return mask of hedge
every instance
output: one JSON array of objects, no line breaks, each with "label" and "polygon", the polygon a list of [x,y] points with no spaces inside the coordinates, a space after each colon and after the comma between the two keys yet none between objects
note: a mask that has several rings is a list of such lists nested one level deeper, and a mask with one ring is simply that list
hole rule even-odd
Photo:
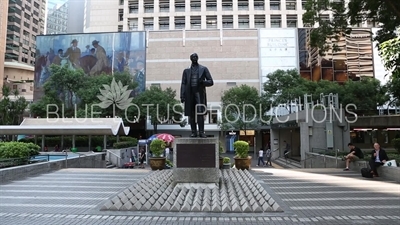
[{"label": "hedge", "polygon": [[39,153],[40,148],[39,146],[32,143],[14,142],[1,142],[0,145],[0,158],[3,159],[24,158],[28,158],[32,156],[40,154]]},{"label": "hedge", "polygon": [[[45,145],[49,147],[52,146],[52,147],[57,145],[61,147],[61,138],[60,136],[54,137],[45,136]],[[89,143],[89,137],[87,136],[75,136],[75,146],[78,147],[88,147]],[[104,137],[102,136],[92,136],[91,139],[91,146],[103,146],[104,144]],[[119,136],[119,141],[122,142],[130,142],[132,146],[136,146],[138,142],[136,138],[124,136],[120,137]],[[64,143],[63,141],[64,146],[62,147],[71,147],[72,145],[72,136],[64,136]],[[117,141],[117,137],[115,136],[108,136],[107,139],[107,146],[113,146]],[[30,138],[32,139],[23,139],[19,140],[19,142],[30,143],[35,143],[35,138]],[[42,141],[42,137],[40,136],[41,137],[37,137],[37,144],[41,145]]]}]

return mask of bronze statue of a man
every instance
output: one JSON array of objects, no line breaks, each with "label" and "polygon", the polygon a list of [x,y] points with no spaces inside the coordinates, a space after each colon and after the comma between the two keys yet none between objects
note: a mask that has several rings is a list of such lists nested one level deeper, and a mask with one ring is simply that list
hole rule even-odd
[{"label": "bronze statue of a man", "polygon": [[[198,136],[204,138],[206,137],[204,130],[204,117],[207,113],[207,106],[206,87],[211,87],[214,83],[210,73],[207,67],[198,64],[198,55],[194,52],[190,57],[191,62],[192,62],[191,66],[183,71],[181,86],[181,95],[180,93],[181,102],[184,103],[184,115],[189,117],[189,121],[191,128],[191,133],[190,137],[196,137]],[[197,135],[197,124],[199,133]]]}]

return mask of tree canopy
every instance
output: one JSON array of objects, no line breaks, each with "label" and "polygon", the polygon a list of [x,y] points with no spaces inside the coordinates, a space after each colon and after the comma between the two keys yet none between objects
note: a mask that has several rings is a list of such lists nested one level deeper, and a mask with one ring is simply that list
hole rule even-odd
[{"label": "tree canopy", "polygon": [[118,110],[118,108],[114,115],[114,108],[112,107],[107,108],[93,107],[93,111],[100,113],[93,116],[91,112],[93,106],[98,105],[101,101],[98,96],[104,88],[104,85],[110,85],[114,79],[118,83],[120,82],[122,86],[127,86],[127,90],[133,90],[137,85],[132,79],[131,75],[125,71],[121,73],[117,72],[112,76],[105,74],[101,74],[97,76],[86,76],[82,70],[72,70],[67,67],[61,67],[57,65],[52,65],[50,68],[52,74],[43,86],[44,94],[38,101],[32,104],[30,108],[31,112],[34,116],[45,117],[54,115],[48,115],[48,112],[55,112],[58,106],[58,113],[60,117],[85,117],[98,116],[96,117],[116,116],[123,117],[124,111]]},{"label": "tree canopy", "polygon": [[[267,82],[264,83],[263,88],[264,92],[262,96],[263,102],[264,104],[269,102],[273,108],[281,104],[286,104],[287,106],[292,102],[299,104],[304,104],[304,95],[309,95],[314,103],[320,102],[320,95],[337,94],[339,98],[339,103],[343,105],[354,104],[357,108],[355,112],[365,114],[377,110],[377,106],[386,103],[389,99],[385,86],[381,85],[379,80],[372,78],[364,78],[360,81],[348,81],[342,84],[330,81],[322,80],[317,82],[308,80],[301,77],[299,73],[295,70],[277,70],[267,75]],[[286,110],[291,111],[291,106]]]},{"label": "tree canopy", "polygon": [[[338,50],[338,46],[335,45],[335,41],[339,39],[342,35],[351,33],[351,27],[365,21],[370,21],[376,23],[381,28],[374,39],[381,44],[396,37],[396,30],[400,24],[400,1],[386,0],[376,1],[378,0],[334,0],[307,0],[305,7],[306,12],[303,15],[303,23],[312,27],[317,26],[310,36],[310,46],[319,48],[321,55],[329,49]],[[333,18],[329,20],[322,16],[327,11],[332,11],[333,15]]]},{"label": "tree canopy", "polygon": [[157,86],[150,86],[150,88],[145,90],[145,91],[134,98],[133,103],[137,105],[137,108],[133,106],[128,108],[129,120],[135,120],[134,116],[139,117],[142,119],[147,119],[147,116],[150,116],[151,123],[154,127],[154,132],[157,133],[158,132],[157,128],[159,124],[174,122],[182,123],[183,108],[180,103],[176,98],[176,91],[171,88],[162,89]]},{"label": "tree canopy", "polygon": [[[12,91],[10,87],[5,85],[2,88],[2,92],[3,96],[0,100],[0,125],[19,125],[22,121],[24,112],[27,109],[28,103],[24,97],[20,96],[18,90],[16,90]],[[10,98],[13,94],[15,98],[13,99]]]},{"label": "tree canopy", "polygon": [[262,118],[264,114],[267,104],[261,105],[260,96],[258,90],[254,87],[246,85],[242,85],[240,86],[236,86],[224,91],[221,97],[222,113],[222,121],[218,122],[222,130],[228,130],[237,129],[242,130],[251,129],[257,127],[260,123],[260,118]]},{"label": "tree canopy", "polygon": [[[399,105],[400,103],[400,36],[397,37],[382,43],[380,46],[380,53],[384,62],[385,69],[391,74],[389,81],[387,85],[388,91],[391,95],[392,99],[392,103]],[[399,31],[400,33],[400,28]]]}]

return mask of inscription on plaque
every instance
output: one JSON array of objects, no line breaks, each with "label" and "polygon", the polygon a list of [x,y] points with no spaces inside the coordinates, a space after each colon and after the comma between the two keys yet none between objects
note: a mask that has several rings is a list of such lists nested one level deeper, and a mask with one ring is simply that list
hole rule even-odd
[{"label": "inscription on plaque", "polygon": [[215,144],[177,144],[176,147],[176,167],[179,168],[216,168],[216,155]]}]

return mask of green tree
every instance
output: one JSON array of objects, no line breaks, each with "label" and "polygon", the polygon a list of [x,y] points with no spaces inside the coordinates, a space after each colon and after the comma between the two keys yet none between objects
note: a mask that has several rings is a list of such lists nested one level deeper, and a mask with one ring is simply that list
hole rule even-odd
[{"label": "green tree", "polygon": [[346,105],[353,104],[356,106],[355,112],[359,114],[376,114],[377,106],[383,105],[389,100],[389,96],[387,95],[387,91],[386,87],[381,85],[380,81],[374,78],[364,78],[359,81],[348,81],[344,84],[343,89],[343,93],[341,101],[342,105]]},{"label": "green tree", "polygon": [[[380,54],[384,62],[385,67],[389,72],[390,79],[387,85],[388,91],[392,98],[392,102],[388,105],[396,104],[400,104],[400,53],[399,55],[400,49],[400,36],[397,37],[382,43],[380,46]],[[400,28],[398,31],[400,32]]]},{"label": "green tree", "polygon": [[162,89],[156,86],[152,86],[134,98],[133,103],[139,107],[128,107],[128,114],[129,120],[134,120],[135,117],[139,117],[146,120],[148,115],[150,117],[151,123],[154,127],[154,132],[158,134],[158,125],[169,122],[173,119],[175,121],[182,121],[183,109],[180,103],[176,98],[176,91],[170,88]]},{"label": "green tree", "polygon": [[[11,91],[10,87],[5,85],[2,88],[3,97],[0,100],[0,125],[19,125],[22,121],[24,112],[27,109],[28,103],[24,97],[20,96],[18,90]],[[11,95],[13,95],[15,99],[10,99]]]},{"label": "green tree", "polygon": [[[111,107],[104,109],[94,106],[101,102],[98,96],[100,93],[100,89],[103,89],[103,85],[110,85],[113,79],[117,82],[121,82],[123,86],[127,86],[128,91],[136,88],[137,84],[132,80],[132,76],[127,72],[116,72],[113,77],[104,73],[97,76],[86,76],[82,70],[72,70],[67,67],[61,67],[53,64],[50,69],[52,74],[43,86],[44,96],[30,106],[31,114],[42,117],[53,116],[47,112],[54,112],[58,109],[59,116],[68,117],[95,117],[116,116],[123,117],[125,113],[123,110],[117,110],[116,115],[114,115],[114,108]],[[91,114],[92,109],[100,114]]]},{"label": "green tree", "polygon": [[[386,0],[376,1],[378,0],[349,0],[347,4],[345,0],[307,0],[305,7],[306,12],[303,15],[303,22],[311,27],[318,26],[311,32],[310,39],[310,46],[319,48],[321,56],[330,49],[336,51],[340,48],[335,43],[342,35],[351,33],[351,27],[365,21],[372,21],[380,25],[380,29],[374,39],[380,43],[387,41],[396,37],[395,32],[400,23],[400,1]],[[327,20],[320,15],[326,14],[326,11],[333,11],[333,17],[331,20]]]},{"label": "green tree", "polygon": [[[263,105],[274,107],[278,106],[280,104],[288,104],[300,98],[302,99],[305,94],[312,94],[308,91],[316,88],[316,84],[305,79],[300,76],[299,72],[295,68],[290,70],[277,70],[267,75],[266,74],[267,80],[263,85],[263,92],[262,99]],[[288,111],[291,112],[291,107],[287,107]]]},{"label": "green tree", "polygon": [[264,115],[265,110],[261,104],[260,97],[258,90],[254,87],[246,85],[240,85],[242,86],[233,87],[225,91],[221,97],[222,113],[222,119],[219,124],[222,130],[230,130],[237,129],[242,130],[253,129],[260,125],[260,116]]}]

